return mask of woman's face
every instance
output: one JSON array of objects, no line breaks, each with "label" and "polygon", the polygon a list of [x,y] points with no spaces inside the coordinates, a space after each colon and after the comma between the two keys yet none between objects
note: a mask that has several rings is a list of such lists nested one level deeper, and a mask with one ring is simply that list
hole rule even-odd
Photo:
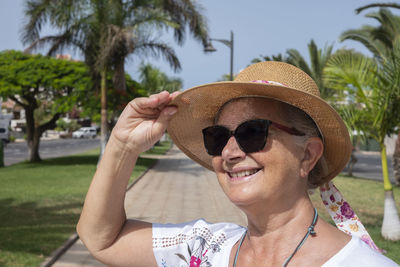
[{"label": "woman's face", "polygon": [[[233,203],[239,206],[246,205],[250,205],[259,201],[279,201],[283,198],[289,198],[294,197],[293,192],[297,193],[303,186],[306,191],[306,182],[299,179],[300,175],[300,164],[303,152],[303,148],[294,142],[295,137],[285,132],[270,126],[266,144],[264,148],[260,151],[247,154],[240,149],[234,137],[231,137],[222,151],[222,155],[213,157],[212,163],[222,189]],[[217,122],[218,125],[222,125],[231,130],[235,130],[242,122],[253,119],[267,119],[280,124],[290,127],[283,119],[283,109],[279,102],[271,100],[258,98],[245,98],[233,102],[226,105],[220,113]]]}]

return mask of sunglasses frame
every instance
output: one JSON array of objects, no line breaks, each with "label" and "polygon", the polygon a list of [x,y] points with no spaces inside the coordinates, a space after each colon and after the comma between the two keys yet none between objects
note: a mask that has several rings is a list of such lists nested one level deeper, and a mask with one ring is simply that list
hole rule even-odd
[{"label": "sunglasses frame", "polygon": [[[305,136],[305,133],[302,132],[293,127],[291,128],[275,122],[269,120],[261,119],[254,119],[248,120],[243,122],[237,126],[235,130],[231,130],[224,126],[220,125],[215,125],[207,127],[202,130],[203,135],[203,139],[204,145],[208,154],[212,156],[220,156],[222,153],[223,148],[224,148],[231,137],[234,136],[237,143],[241,150],[246,153],[253,153],[262,150],[265,145],[268,135],[269,126],[273,126],[278,129],[283,131],[291,135],[300,136]],[[259,122],[263,123],[263,124],[266,129],[262,129],[265,131],[265,136],[262,143],[260,143],[256,151],[244,148],[241,144],[241,142],[238,138],[237,133],[238,128],[249,122]],[[210,151],[206,145],[206,132],[214,128],[225,129],[229,135],[227,138],[225,143],[222,148],[221,153],[210,153]]]}]

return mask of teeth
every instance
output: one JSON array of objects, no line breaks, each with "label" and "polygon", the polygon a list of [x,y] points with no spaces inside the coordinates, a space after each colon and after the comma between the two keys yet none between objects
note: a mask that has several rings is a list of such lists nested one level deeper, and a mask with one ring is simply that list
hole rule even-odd
[{"label": "teeth", "polygon": [[251,175],[257,172],[259,170],[255,169],[253,170],[249,170],[238,172],[233,173],[229,173],[229,175],[233,178],[243,177]]}]

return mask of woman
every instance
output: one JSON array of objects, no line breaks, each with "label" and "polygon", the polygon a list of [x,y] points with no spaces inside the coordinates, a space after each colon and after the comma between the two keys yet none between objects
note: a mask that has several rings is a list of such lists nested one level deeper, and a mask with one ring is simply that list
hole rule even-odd
[{"label": "woman", "polygon": [[[125,109],[113,131],[102,159],[89,190],[77,229],[82,240],[94,256],[106,264],[116,266],[334,266],[397,266],[394,262],[371,249],[374,245],[357,217],[330,181],[344,168],[351,153],[351,145],[345,125],[334,109],[320,98],[317,86],[307,74],[290,65],[278,62],[262,62],[248,67],[240,73],[234,82],[222,82],[195,87],[178,95],[165,92],[145,98],[133,99]],[[228,223],[211,224],[202,220],[176,225],[153,224],[126,219],[123,202],[126,187],[135,162],[140,153],[150,148],[161,136],[167,127],[169,133],[177,146],[192,159],[205,167],[214,171],[223,190],[230,200],[246,214],[248,221],[247,228]],[[335,216],[339,230],[319,218],[307,194],[307,189],[320,186],[324,202]]]}]

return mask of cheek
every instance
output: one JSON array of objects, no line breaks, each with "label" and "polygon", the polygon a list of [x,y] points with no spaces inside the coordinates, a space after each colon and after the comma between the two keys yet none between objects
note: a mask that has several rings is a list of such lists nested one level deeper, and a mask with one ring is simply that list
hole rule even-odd
[{"label": "cheek", "polygon": [[287,145],[286,145],[279,141],[273,140],[272,142],[268,142],[266,146],[263,151],[258,153],[254,153],[253,159],[257,162],[265,167],[265,171],[270,175],[275,176],[292,176],[296,174],[299,170],[300,166],[300,159],[295,155],[299,154],[295,151],[292,149],[294,148],[288,149]]},{"label": "cheek", "polygon": [[218,156],[219,157],[213,157],[212,160],[212,166],[215,172],[218,173],[222,171],[223,171],[222,162],[223,164],[222,157]]}]

